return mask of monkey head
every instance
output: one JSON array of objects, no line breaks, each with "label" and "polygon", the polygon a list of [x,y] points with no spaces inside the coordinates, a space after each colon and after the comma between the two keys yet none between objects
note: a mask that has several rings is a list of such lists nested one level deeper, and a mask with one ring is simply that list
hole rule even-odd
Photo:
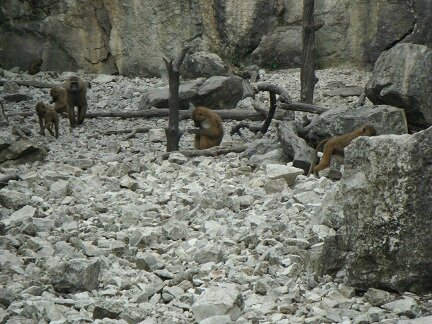
[{"label": "monkey head", "polygon": [[362,127],[362,135],[365,136],[373,136],[377,135],[376,129],[373,126],[369,125],[365,125],[363,126]]},{"label": "monkey head", "polygon": [[67,83],[67,87],[66,87],[68,91],[73,93],[81,91],[84,85],[83,81],[78,77],[76,76],[70,76]]},{"label": "monkey head", "polygon": [[52,103],[58,100],[60,95],[61,95],[62,88],[58,87],[53,87],[52,89],[51,87],[50,94],[52,98],[51,103]]},{"label": "monkey head", "polygon": [[47,108],[45,104],[46,103],[40,102],[39,101],[36,105],[35,109],[38,114],[40,115],[44,115],[46,112]]},{"label": "monkey head", "polygon": [[191,118],[194,122],[195,127],[199,127],[201,124],[201,123],[205,121],[208,116],[207,110],[205,108],[201,107],[197,107],[193,110]]}]

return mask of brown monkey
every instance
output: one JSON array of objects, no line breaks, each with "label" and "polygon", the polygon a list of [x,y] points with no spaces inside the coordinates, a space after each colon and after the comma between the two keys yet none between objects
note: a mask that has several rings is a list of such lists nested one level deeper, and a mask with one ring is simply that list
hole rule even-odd
[{"label": "brown monkey", "polygon": [[[47,105],[42,102],[38,102],[36,106],[36,110],[39,121],[40,129],[40,134],[45,136],[45,129],[48,129],[51,135],[58,138],[59,132],[59,118],[57,113],[54,107]],[[53,125],[54,127],[54,133],[53,130]]]},{"label": "brown monkey", "polygon": [[29,66],[28,71],[28,72],[30,75],[34,75],[41,71],[40,70],[40,69],[43,62],[42,58],[37,58],[39,59],[34,59]]},{"label": "brown monkey", "polygon": [[54,104],[54,109],[55,109],[57,113],[62,114],[67,113],[67,90],[61,87],[54,87],[50,89],[50,94],[52,98],[53,99],[49,102]]},{"label": "brown monkey", "polygon": [[[312,173],[312,169],[316,177],[318,177],[318,172],[326,168],[330,165],[330,160],[332,155],[339,155],[343,156],[344,152],[344,148],[350,144],[352,140],[360,136],[372,136],[376,135],[376,131],[374,127],[370,125],[363,125],[363,126],[353,131],[353,132],[323,140],[317,145],[309,171],[308,176]],[[324,145],[323,151],[323,155],[322,159],[319,164],[315,166],[317,159],[317,154],[322,145]]]},{"label": "brown monkey", "polygon": [[[87,82],[84,82],[80,77],[76,76],[72,76],[68,78],[65,84],[65,88],[67,92],[67,109],[69,117],[70,125],[71,127],[75,127],[76,124],[82,124],[86,115],[87,107],[87,100],[86,96],[87,90]],[[76,105],[78,108],[78,115],[76,120],[75,113],[74,108]]]},{"label": "brown monkey", "polygon": [[195,149],[206,149],[220,144],[222,140],[224,131],[223,130],[222,121],[219,115],[215,112],[208,108],[200,106],[195,108],[192,113],[191,117],[194,122],[194,125],[200,128],[188,130],[190,133],[195,134],[194,145]]}]

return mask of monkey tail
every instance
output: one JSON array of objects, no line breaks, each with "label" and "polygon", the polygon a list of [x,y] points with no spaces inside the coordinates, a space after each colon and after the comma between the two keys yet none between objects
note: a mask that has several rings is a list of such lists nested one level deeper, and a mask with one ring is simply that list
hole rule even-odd
[{"label": "monkey tail", "polygon": [[330,139],[325,139],[321,141],[320,141],[317,146],[314,152],[311,164],[310,165],[309,171],[307,175],[309,177],[311,173],[312,173],[317,161],[317,157],[319,149]]}]

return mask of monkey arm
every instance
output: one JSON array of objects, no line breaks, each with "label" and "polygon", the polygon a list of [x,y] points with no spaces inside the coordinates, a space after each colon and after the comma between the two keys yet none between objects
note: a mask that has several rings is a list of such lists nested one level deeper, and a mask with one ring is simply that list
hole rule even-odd
[{"label": "monkey arm", "polygon": [[200,135],[201,136],[205,136],[209,138],[218,138],[219,136],[218,132],[216,131],[212,128],[205,129],[199,128],[195,128],[197,129],[190,129],[188,132],[192,134]]}]

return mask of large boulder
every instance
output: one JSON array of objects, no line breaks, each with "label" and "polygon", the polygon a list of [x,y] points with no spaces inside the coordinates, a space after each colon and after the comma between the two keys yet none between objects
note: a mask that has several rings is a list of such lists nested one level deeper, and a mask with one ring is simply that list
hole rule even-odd
[{"label": "large boulder", "polygon": [[264,67],[271,69],[286,68],[292,68],[301,66],[302,52],[302,30],[300,26],[285,26],[277,28],[270,34],[263,37],[258,47],[252,52],[251,57],[252,61],[258,65]]},{"label": "large boulder", "polygon": [[214,76],[228,76],[228,69],[226,65],[218,55],[214,53],[199,51],[186,56],[182,65],[180,69],[181,76],[186,79],[192,79],[202,77],[208,78]]},{"label": "large boulder", "polygon": [[3,166],[10,165],[14,165],[21,164],[29,162],[41,161],[45,159],[48,153],[47,148],[36,144],[28,140],[23,140],[15,141],[13,137],[9,134],[3,131],[0,135],[0,162]]},{"label": "large boulder", "polygon": [[375,137],[363,137],[355,140],[347,147],[345,155],[345,170],[343,178],[338,184],[336,193],[323,199],[328,201],[317,214],[323,223],[332,223],[327,220],[337,214],[341,216],[339,229],[336,235],[326,238],[321,259],[319,273],[333,273],[342,269],[346,276],[346,284],[363,288],[373,287],[399,291],[409,291],[417,293],[432,292],[431,272],[432,266],[432,228],[430,224],[430,213],[432,209],[432,202],[430,198],[430,185],[432,181],[432,126],[426,130],[412,135],[386,135]]},{"label": "large boulder", "polygon": [[305,128],[306,134],[306,138],[309,144],[315,146],[323,139],[350,132],[359,127],[365,124],[369,124],[375,127],[378,134],[405,134],[408,130],[404,110],[390,106],[380,105],[378,106],[364,106],[356,108],[346,107],[342,107],[330,109],[317,117]]},{"label": "large boulder", "polygon": [[405,110],[408,122],[410,124],[422,127],[427,127],[432,125],[432,49],[422,45],[412,44],[400,44],[389,50],[383,52],[375,64],[373,75],[367,84],[366,89],[366,95],[374,104],[387,104],[402,108]]},{"label": "large boulder", "polygon": [[[215,109],[231,109],[235,107],[239,101],[254,94],[253,89],[249,82],[237,76],[215,76],[208,79],[201,78],[184,83],[179,88],[180,108],[187,109],[190,103],[196,106],[206,106]],[[148,109],[151,107],[164,108],[168,108],[169,88],[164,86],[164,88],[152,89],[145,92],[140,102],[139,109]]]}]

